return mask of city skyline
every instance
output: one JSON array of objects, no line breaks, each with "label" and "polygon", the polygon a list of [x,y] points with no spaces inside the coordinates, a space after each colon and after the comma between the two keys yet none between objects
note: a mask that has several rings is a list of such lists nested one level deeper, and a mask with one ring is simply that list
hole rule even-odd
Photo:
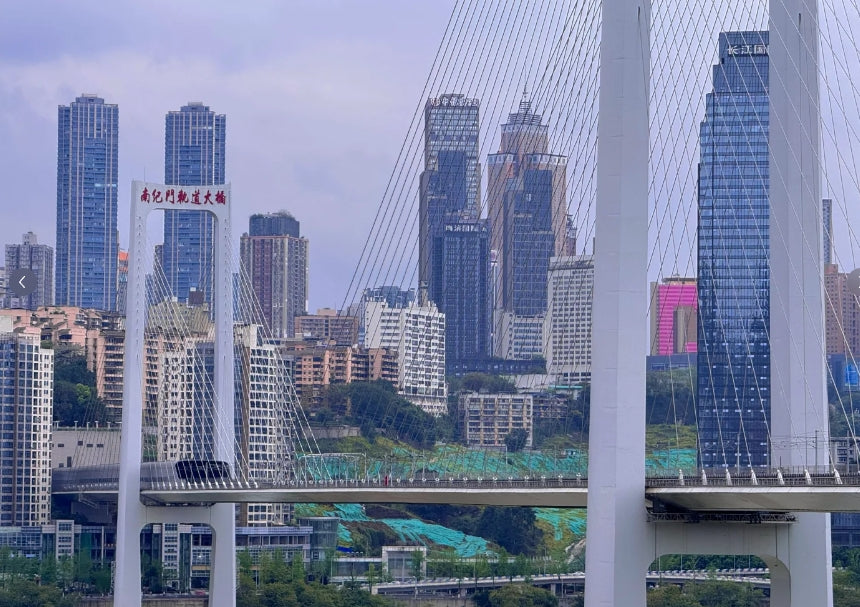
[{"label": "city skyline", "polygon": [[[197,100],[226,115],[230,124],[227,175],[236,199],[233,226],[246,226],[249,215],[286,210],[301,218],[305,234],[317,244],[309,270],[315,278],[309,309],[341,304],[354,267],[343,263],[344,251],[354,258],[361,251],[430,65],[454,3],[449,2],[410,6],[379,0],[358,6],[340,3],[337,10],[314,3],[261,3],[253,15],[228,4],[199,3],[206,11],[166,4],[157,8],[128,5],[126,11],[105,11],[94,3],[73,8],[57,4],[49,16],[28,6],[8,6],[0,31],[0,113],[0,135],[7,144],[0,153],[8,196],[33,212],[9,214],[0,227],[1,243],[19,242],[21,234],[33,230],[44,244],[55,245],[57,108],[87,91],[119,106],[121,117],[118,188],[120,248],[128,248],[129,200],[132,179],[160,180],[164,164],[164,114]],[[159,225],[148,232],[154,243],[162,239]],[[235,257],[238,261],[240,230],[234,230]],[[345,217],[345,221],[332,226],[331,216]]]}]

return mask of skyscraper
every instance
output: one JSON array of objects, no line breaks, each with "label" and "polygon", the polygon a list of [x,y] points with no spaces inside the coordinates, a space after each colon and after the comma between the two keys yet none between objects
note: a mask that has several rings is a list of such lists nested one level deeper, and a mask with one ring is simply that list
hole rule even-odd
[{"label": "skyscraper", "polygon": [[[222,114],[216,114],[201,102],[190,102],[178,111],[171,111],[165,117],[165,183],[171,185],[220,185],[225,183],[225,157],[226,117]],[[164,212],[164,244],[162,256],[163,271],[173,295],[181,301],[187,301],[191,289],[202,291],[207,302],[211,303],[214,274],[213,242],[214,234],[214,218],[209,214],[196,211],[169,211]]]},{"label": "skyscraper", "polygon": [[308,260],[309,242],[300,236],[300,224],[293,216],[285,212],[264,215],[260,214],[252,215],[249,222],[249,232],[240,238],[240,256],[244,275],[239,281],[241,286],[248,281],[259,305],[262,318],[257,319],[252,315],[253,320],[265,323],[272,336],[279,337],[293,337],[295,333],[294,318],[306,313],[307,308],[309,271]]},{"label": "skyscraper", "polygon": [[419,283],[427,284],[431,300],[438,302],[442,286],[441,243],[445,222],[451,219],[477,219],[480,215],[480,166],[478,162],[479,101],[460,94],[444,94],[437,98],[430,98],[425,105],[425,166],[420,178],[419,206]]},{"label": "skyscraper", "polygon": [[700,321],[698,329],[697,390],[700,464],[707,467],[764,466],[769,463],[768,425],[770,420],[769,269],[769,81],[768,32],[722,32],[719,37],[719,63],[713,67],[713,91],[706,95],[705,117],[700,128],[698,259]]},{"label": "skyscraper", "polygon": [[495,307],[500,310],[528,315],[544,312],[546,305],[546,275],[550,257],[564,254],[568,229],[568,216],[566,210],[566,157],[549,153],[549,126],[542,123],[542,115],[534,112],[530,101],[524,99],[519,106],[519,111],[509,114],[508,122],[501,126],[501,144],[499,152],[488,156],[488,216],[492,231],[491,248],[497,252],[500,269],[500,283],[497,288]]},{"label": "skyscraper", "polygon": [[12,332],[11,319],[0,319],[0,380],[5,387],[0,396],[0,418],[5,428],[11,429],[0,450],[0,526],[32,526],[46,524],[51,520],[51,424],[53,412],[53,349],[42,348],[39,335],[24,335]]},{"label": "skyscraper", "polygon": [[117,221],[118,107],[95,95],[84,94],[69,105],[58,107],[58,141],[55,304],[114,311],[116,304],[118,240]]},{"label": "skyscraper", "polygon": [[425,108],[425,169],[421,176],[419,198],[419,284],[427,286],[429,298],[445,316],[446,336],[446,364],[485,358],[490,354],[491,306],[489,236],[486,220],[480,219],[480,166],[478,158],[479,102],[459,94],[445,94],[427,101]]},{"label": "skyscraper", "polygon": [[53,263],[54,259],[54,252],[51,246],[38,244],[36,234],[29,232],[24,234],[22,244],[7,244],[5,248],[5,267],[8,274],[13,274],[16,270],[27,269],[32,271],[35,282],[35,288],[30,294],[22,297],[11,292],[6,303],[8,307],[20,308],[34,310],[41,306],[53,305],[54,281]]},{"label": "skyscraper", "polygon": [[491,352],[491,299],[489,241],[489,230],[486,220],[466,220],[458,222],[447,221],[444,226],[441,261],[443,282],[438,301],[434,301],[445,316],[445,355],[448,368],[487,358]]}]

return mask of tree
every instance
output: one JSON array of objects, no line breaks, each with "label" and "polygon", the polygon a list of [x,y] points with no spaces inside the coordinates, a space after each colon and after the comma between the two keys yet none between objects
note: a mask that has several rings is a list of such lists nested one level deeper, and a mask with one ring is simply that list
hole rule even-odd
[{"label": "tree", "polygon": [[419,587],[417,585],[423,577],[424,554],[423,550],[417,549],[412,551],[410,558],[410,573],[416,582],[416,595]]},{"label": "tree", "polygon": [[483,511],[479,519],[477,527],[477,535],[493,541],[512,553],[534,555],[543,541],[543,531],[536,526],[536,518],[534,512],[531,508],[519,507],[506,507],[488,506]]},{"label": "tree", "polygon": [[524,584],[509,584],[490,592],[488,605],[491,607],[558,607],[558,598],[549,591],[539,588]]},{"label": "tree", "polygon": [[693,594],[702,607],[759,607],[764,604],[764,595],[758,590],[754,589],[751,585],[720,581],[711,579],[704,582],[696,587]]},{"label": "tree", "polygon": [[701,607],[701,604],[693,597],[682,592],[678,586],[669,584],[669,585],[660,586],[648,592],[647,599],[647,607]]},{"label": "tree", "polygon": [[520,451],[525,448],[528,440],[528,432],[524,429],[520,428],[516,428],[506,435],[504,441],[508,452],[514,453]]},{"label": "tree", "polygon": [[54,420],[63,425],[70,426],[77,422],[81,424],[88,422],[103,422],[107,420],[107,412],[104,404],[97,394],[95,373],[88,369],[86,359],[80,347],[58,344],[54,349]]}]

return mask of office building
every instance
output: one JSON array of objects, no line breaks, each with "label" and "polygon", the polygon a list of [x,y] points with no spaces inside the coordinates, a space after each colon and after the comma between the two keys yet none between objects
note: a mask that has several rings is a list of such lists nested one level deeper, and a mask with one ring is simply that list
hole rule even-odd
[{"label": "office building", "polygon": [[[200,102],[190,102],[178,111],[168,112],[165,123],[165,184],[186,186],[209,185],[221,185],[225,183],[225,160],[226,116],[216,113]],[[165,278],[173,296],[180,301],[188,301],[192,289],[202,293],[205,301],[211,304],[214,274],[214,217],[210,214],[197,211],[165,210],[164,215],[164,239],[161,263]]]},{"label": "office building", "polygon": [[651,284],[651,295],[649,304],[651,324],[650,356],[669,356],[674,354],[695,353],[697,344],[697,287],[695,279],[673,276]]},{"label": "office building", "polygon": [[98,96],[84,94],[69,105],[58,107],[58,142],[55,295],[54,304],[114,311],[116,304],[118,241],[117,218],[118,154],[118,107],[114,104],[107,104]]},{"label": "office building", "polygon": [[447,367],[460,363],[470,364],[488,358],[491,352],[491,302],[489,230],[486,220],[448,221],[444,226],[441,254],[441,288],[437,294],[438,300],[434,302],[445,316],[445,358]]},{"label": "office building", "polygon": [[243,274],[238,282],[240,287],[248,286],[253,293],[252,302],[241,302],[251,308],[245,321],[263,323],[272,337],[295,337],[294,318],[307,313],[309,271],[308,260],[309,241],[299,235],[299,222],[287,212],[266,215],[252,215],[249,222],[249,233],[243,234],[240,241],[240,255]]},{"label": "office building", "polygon": [[11,318],[0,318],[0,384],[5,388],[0,395],[0,421],[7,430],[0,451],[0,526],[30,526],[48,523],[51,516],[51,453],[53,405],[53,349],[42,347],[39,336],[14,333]]},{"label": "office building", "polygon": [[36,234],[29,232],[23,235],[22,244],[6,244],[5,249],[5,267],[8,275],[12,275],[18,270],[29,270],[35,287],[29,295],[24,296],[16,295],[14,291],[10,292],[6,301],[6,307],[34,310],[41,306],[46,306],[54,304],[54,282],[53,263],[54,253],[53,248],[47,245],[38,244]]},{"label": "office building", "polygon": [[589,381],[591,369],[592,309],[594,282],[594,258],[590,255],[569,257],[556,257],[551,260],[548,278],[548,307],[543,328],[543,344],[546,360],[546,372],[558,385],[570,385]]},{"label": "office building", "polygon": [[719,37],[719,61],[713,68],[713,90],[707,94],[705,115],[700,128],[700,154],[698,196],[698,250],[699,310],[697,378],[697,414],[699,433],[699,462],[704,467],[769,466],[768,424],[770,419],[769,268],[769,81],[768,32],[722,32]]},{"label": "office building", "polygon": [[486,220],[480,219],[480,165],[478,161],[479,101],[460,94],[447,94],[428,100],[425,106],[425,166],[420,179],[419,202],[419,284],[427,287],[429,298],[446,317],[446,364],[462,361],[475,361],[489,357],[491,350],[491,300],[489,229]]},{"label": "office building", "polygon": [[[523,334],[531,328],[533,335],[526,342],[538,343],[541,339],[541,326],[546,309],[547,275],[550,258],[563,254],[568,245],[568,216],[566,212],[566,157],[549,153],[548,125],[542,123],[542,116],[532,110],[531,102],[525,99],[520,104],[518,112],[510,113],[508,122],[501,126],[501,146],[499,152],[488,156],[488,214],[491,230],[491,249],[497,252],[497,281],[495,285],[494,322],[494,353],[496,357],[530,356],[522,347],[511,347],[511,342],[523,341]],[[515,330],[520,337],[515,339],[506,334]]]}]

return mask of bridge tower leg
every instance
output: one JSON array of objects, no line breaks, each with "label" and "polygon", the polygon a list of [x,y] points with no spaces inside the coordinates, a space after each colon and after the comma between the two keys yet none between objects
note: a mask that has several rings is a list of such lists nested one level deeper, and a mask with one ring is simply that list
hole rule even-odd
[{"label": "bridge tower leg", "polygon": [[[128,289],[128,307],[126,321],[123,400],[118,507],[116,563],[114,583],[114,605],[126,607],[142,607],[141,581],[140,532],[146,523],[207,523],[212,527],[214,539],[210,584],[210,605],[221,607],[235,606],[236,595],[235,538],[235,504],[218,504],[210,506],[145,507],[140,500],[140,485],[142,453],[143,392],[145,301],[145,269],[142,262],[146,240],[146,222],[151,206],[143,203],[141,193],[147,184],[135,181],[132,188]],[[216,396],[213,445],[215,458],[229,463],[232,471],[235,458],[233,442],[234,414],[233,390],[234,372],[232,281],[228,260],[232,248],[231,237],[229,185],[218,186],[226,191],[227,203],[199,210],[215,214],[215,287],[212,299],[215,309],[215,367],[214,388]]]},{"label": "bridge tower leg", "polygon": [[645,475],[645,363],[643,353],[647,351],[647,337],[642,325],[647,297],[647,271],[650,39],[650,0],[603,0],[600,62],[595,259],[595,293],[602,294],[592,311],[592,368],[587,517],[588,536],[585,603],[587,607],[645,607],[644,574],[653,554],[653,544],[649,544],[649,528],[642,500]]},{"label": "bridge tower leg", "polygon": [[[771,462],[773,466],[826,467],[829,462],[828,408],[826,394],[824,323],[822,215],[820,180],[820,124],[818,36],[818,8],[816,0],[770,0],[770,123],[770,332],[771,354]],[[785,567],[773,579],[771,603],[775,607],[810,605],[832,606],[830,515],[826,513],[803,513],[789,529],[789,543],[780,559]]]}]

